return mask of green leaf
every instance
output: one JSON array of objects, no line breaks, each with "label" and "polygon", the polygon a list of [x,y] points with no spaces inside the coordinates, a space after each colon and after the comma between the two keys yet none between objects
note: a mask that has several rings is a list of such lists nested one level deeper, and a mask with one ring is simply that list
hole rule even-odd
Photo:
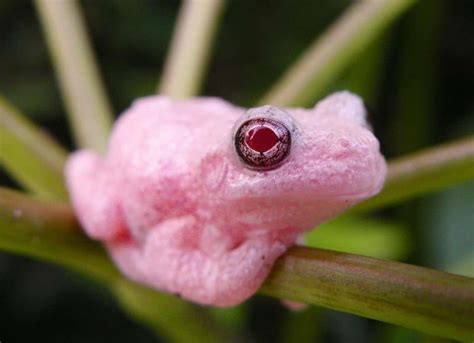
[{"label": "green leaf", "polygon": [[474,278],[474,251],[469,254],[468,254],[461,259],[459,261],[448,268],[450,272],[460,275],[462,275]]},{"label": "green leaf", "polygon": [[225,327],[229,331],[235,332],[234,336],[237,336],[237,332],[245,330],[245,325],[248,319],[249,319],[250,309],[247,303],[245,303],[240,305],[232,307],[226,308],[209,308],[210,315],[221,325],[219,326]]},{"label": "green leaf", "polygon": [[400,60],[396,76],[396,90],[392,108],[388,114],[386,127],[390,127],[389,147],[391,151],[397,154],[404,154],[430,144],[433,140],[436,124],[437,105],[435,101],[437,94],[436,80],[438,59],[434,58],[439,47],[442,9],[442,0],[431,0],[429,1],[420,1],[415,5],[407,16],[402,28],[403,36],[401,47],[398,52]]},{"label": "green leaf", "polygon": [[121,278],[115,285],[114,292],[117,297],[124,307],[132,316],[153,328],[157,334],[166,336],[177,342],[222,342],[229,341],[230,337],[214,323],[206,311],[185,301],[137,284]]},{"label": "green leaf", "polygon": [[302,106],[321,96],[328,85],[338,76],[341,71],[358,57],[389,25],[415,2],[414,0],[367,0],[355,2],[333,25],[304,52],[299,60],[295,62],[281,78],[259,102],[261,104],[270,104],[280,106]]},{"label": "green leaf", "polygon": [[436,196],[431,198],[426,204],[424,214],[426,214],[424,222],[430,230],[422,237],[427,261],[432,265],[440,269],[462,275],[474,277],[474,237],[473,233],[474,217],[473,209],[474,199],[474,182],[472,181],[463,186],[442,192]]},{"label": "green leaf", "polygon": [[[334,87],[336,90],[345,89],[353,92],[359,95],[369,105],[373,106],[377,99],[381,76],[383,70],[386,54],[387,56],[389,41],[388,34],[383,34],[382,36],[375,40],[349,68],[347,73]],[[374,113],[369,113],[370,117]]]},{"label": "green leaf", "polygon": [[287,343],[311,343],[320,341],[321,330],[324,325],[323,315],[320,308],[312,306],[301,311],[297,311],[291,312],[283,327],[282,338],[283,336],[282,342]]},{"label": "green leaf", "polygon": [[384,259],[397,260],[401,259],[407,256],[410,250],[410,240],[407,230],[401,225],[386,221],[371,219],[363,219],[345,216],[324,224],[305,235],[305,240],[306,244],[311,247],[327,249],[357,254]]},{"label": "green leaf", "polygon": [[209,0],[203,1],[185,0],[182,5],[169,52],[158,92],[170,96],[177,98],[186,98],[196,95],[199,91],[212,49],[212,43],[225,2],[224,0]]},{"label": "green leaf", "polygon": [[[474,279],[414,266],[343,253],[299,247],[291,249],[278,262],[261,290],[264,294],[326,307],[412,328],[436,335],[458,339],[474,339]],[[71,267],[108,283],[127,305],[128,309],[156,327],[161,332],[163,325],[171,329],[176,326],[169,325],[167,315],[156,308],[175,308],[172,302],[179,301],[162,294],[151,300],[154,292],[144,292],[143,287],[117,277],[116,273],[97,244],[89,243],[78,235],[71,208],[64,204],[45,203],[14,192],[0,190],[0,248],[10,251],[46,259],[67,267]],[[195,331],[196,339],[207,340],[208,335]],[[186,322],[188,329],[200,324]],[[197,320],[205,320],[199,316],[191,317]],[[175,313],[177,319],[180,315],[180,308]],[[161,305],[160,297],[168,302]],[[184,333],[173,332],[173,337]],[[178,306],[192,306],[185,303]],[[183,326],[176,325],[177,330]]]},{"label": "green leaf", "polygon": [[349,213],[356,213],[365,212],[376,209],[418,196],[432,192],[470,180],[474,179],[474,135],[463,139],[439,146],[426,149],[416,153],[393,160],[389,164],[389,169],[385,185],[382,191],[374,197],[353,208]]},{"label": "green leaf", "polygon": [[63,181],[63,167],[66,156],[66,151],[57,143],[48,136],[45,131],[39,129],[16,109],[4,99],[0,97],[0,163],[12,177],[13,177],[25,188],[43,198],[48,199],[67,199],[67,193]]},{"label": "green leaf", "polygon": [[90,44],[87,36],[87,32],[79,5],[76,0],[62,1],[36,0],[35,3],[47,41],[58,79],[60,83],[62,93],[68,112],[75,139],[80,147],[89,148],[101,152],[106,150],[108,135],[113,117],[111,107],[107,99],[105,90],[99,75],[99,70]]}]

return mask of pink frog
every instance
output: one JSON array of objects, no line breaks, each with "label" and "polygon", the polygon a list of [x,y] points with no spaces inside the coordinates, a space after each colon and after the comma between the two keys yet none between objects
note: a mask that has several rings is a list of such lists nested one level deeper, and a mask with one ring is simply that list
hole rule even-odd
[{"label": "pink frog", "polygon": [[256,292],[269,273],[276,259],[295,243],[302,233],[339,214],[349,207],[377,193],[382,188],[386,173],[386,163],[379,150],[379,145],[366,120],[366,110],[360,98],[348,92],[338,92],[327,97],[310,109],[264,106],[246,110],[217,98],[204,97],[185,100],[174,100],[164,96],[151,96],[137,100],[116,122],[105,158],[91,151],[78,151],[69,158],[66,169],[67,182],[74,208],[88,236],[103,242],[118,267],[129,278],[157,289],[176,294],[201,304],[228,306],[239,304]]}]

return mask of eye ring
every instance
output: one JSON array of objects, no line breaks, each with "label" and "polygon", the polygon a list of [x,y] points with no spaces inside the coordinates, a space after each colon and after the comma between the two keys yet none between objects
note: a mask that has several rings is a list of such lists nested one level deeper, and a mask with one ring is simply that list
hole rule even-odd
[{"label": "eye ring", "polygon": [[234,138],[235,149],[240,159],[248,169],[263,171],[274,169],[280,166],[289,155],[291,148],[291,134],[289,129],[280,121],[273,118],[261,117],[254,117],[242,123],[236,131]]}]

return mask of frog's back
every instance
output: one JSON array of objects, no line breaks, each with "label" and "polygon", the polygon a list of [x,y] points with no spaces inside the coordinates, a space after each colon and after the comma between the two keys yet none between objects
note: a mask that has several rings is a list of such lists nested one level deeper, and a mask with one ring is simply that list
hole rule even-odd
[{"label": "frog's back", "polygon": [[177,171],[185,172],[189,168],[194,167],[211,152],[217,150],[224,144],[230,144],[230,138],[229,134],[236,119],[242,113],[242,109],[217,98],[200,98],[178,101],[161,96],[145,97],[137,101],[126,111],[118,121],[114,129],[109,148],[108,158],[126,170],[135,171],[137,165],[142,172],[151,172],[161,168],[168,169],[172,166]]},{"label": "frog's back", "polygon": [[229,149],[225,145],[231,142],[230,132],[235,121],[242,113],[241,109],[217,98],[203,98],[178,101],[159,96],[155,96],[138,100],[118,120],[113,131],[107,156],[105,160],[110,172],[115,175],[121,185],[120,202],[131,231],[138,237],[143,236],[143,232],[167,218],[173,218],[195,214],[199,201],[199,197],[206,193],[197,170],[207,163],[210,156],[228,154]]}]

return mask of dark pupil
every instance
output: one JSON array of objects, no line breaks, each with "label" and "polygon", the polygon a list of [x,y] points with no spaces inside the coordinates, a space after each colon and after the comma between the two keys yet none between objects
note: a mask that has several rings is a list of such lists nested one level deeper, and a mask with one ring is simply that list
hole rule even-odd
[{"label": "dark pupil", "polygon": [[291,140],[290,133],[286,126],[278,121],[264,118],[252,119],[242,124],[237,131],[235,141],[236,150],[240,158],[249,168],[259,170],[268,170],[278,167],[283,160],[288,156],[290,150]]}]

